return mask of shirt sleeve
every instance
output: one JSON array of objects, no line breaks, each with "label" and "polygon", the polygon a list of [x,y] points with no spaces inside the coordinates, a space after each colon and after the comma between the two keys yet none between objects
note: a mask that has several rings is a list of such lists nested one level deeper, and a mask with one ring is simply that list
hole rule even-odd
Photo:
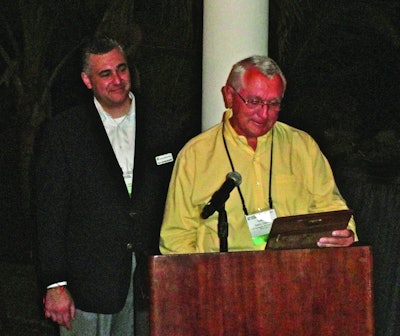
[{"label": "shirt sleeve", "polygon": [[200,213],[198,208],[192,205],[192,183],[195,172],[194,159],[189,161],[184,156],[186,152],[181,152],[177,157],[171,178],[166,203],[165,211],[160,236],[160,250],[162,254],[191,253],[197,252],[196,246],[197,240],[197,232],[200,220]]},{"label": "shirt sleeve", "polygon": [[[307,147],[310,148],[310,151],[312,159],[312,166],[313,176],[318,178],[312,178],[313,201],[311,204],[310,212],[319,212],[339,210],[344,209],[349,209],[337,186],[335,180],[331,167],[328,161],[321,151],[319,147],[312,138],[309,138],[309,143]],[[348,229],[354,232],[355,240],[358,240],[356,232],[356,227],[354,217],[352,216],[348,224]]]}]

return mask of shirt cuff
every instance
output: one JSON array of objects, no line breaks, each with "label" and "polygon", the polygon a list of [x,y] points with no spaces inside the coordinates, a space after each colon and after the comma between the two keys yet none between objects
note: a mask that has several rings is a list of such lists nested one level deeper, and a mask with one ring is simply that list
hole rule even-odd
[{"label": "shirt cuff", "polygon": [[47,289],[56,288],[56,287],[65,286],[67,285],[67,281],[62,281],[60,282],[59,282],[52,284],[48,286],[47,285]]}]

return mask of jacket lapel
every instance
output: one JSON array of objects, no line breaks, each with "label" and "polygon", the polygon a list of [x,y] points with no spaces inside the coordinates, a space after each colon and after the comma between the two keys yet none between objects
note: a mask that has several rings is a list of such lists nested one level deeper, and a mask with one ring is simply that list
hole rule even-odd
[{"label": "jacket lapel", "polygon": [[101,119],[97,110],[93,102],[88,109],[88,119],[90,124],[90,128],[92,135],[94,138],[94,143],[98,145],[99,159],[102,161],[98,164],[103,164],[109,172],[112,179],[113,179],[115,186],[119,193],[123,193],[129,196],[125,183],[122,170],[120,166],[116,157]]}]

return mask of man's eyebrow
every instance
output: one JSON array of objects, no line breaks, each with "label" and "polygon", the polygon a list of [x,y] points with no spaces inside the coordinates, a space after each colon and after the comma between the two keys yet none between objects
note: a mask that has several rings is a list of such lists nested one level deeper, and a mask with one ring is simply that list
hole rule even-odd
[{"label": "man's eyebrow", "polygon": [[[112,73],[112,69],[106,68],[108,69],[104,69],[98,72],[99,75],[106,75],[110,73],[111,71]],[[126,63],[121,63],[116,66],[116,69],[124,68],[124,67],[128,68],[128,64]]]}]

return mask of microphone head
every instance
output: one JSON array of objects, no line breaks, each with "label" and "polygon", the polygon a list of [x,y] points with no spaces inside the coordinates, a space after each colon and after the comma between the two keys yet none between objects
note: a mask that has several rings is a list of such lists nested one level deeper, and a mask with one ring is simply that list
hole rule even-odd
[{"label": "microphone head", "polygon": [[239,186],[240,185],[242,181],[242,177],[241,177],[240,173],[236,172],[237,171],[232,171],[227,174],[226,179],[228,179],[232,180],[235,186]]}]

